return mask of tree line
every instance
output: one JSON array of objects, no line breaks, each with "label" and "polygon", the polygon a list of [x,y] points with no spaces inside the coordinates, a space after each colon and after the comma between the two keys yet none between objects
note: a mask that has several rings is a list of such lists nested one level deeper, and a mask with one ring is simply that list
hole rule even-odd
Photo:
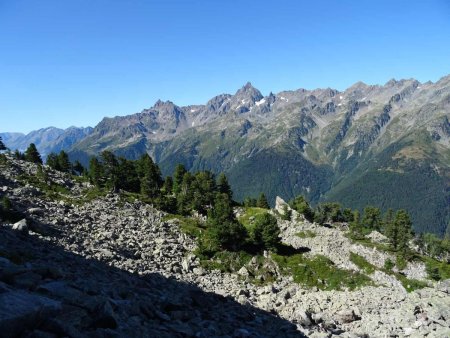
[{"label": "tree line", "polygon": [[[144,154],[137,160],[130,160],[120,157],[109,151],[103,151],[99,157],[91,157],[88,170],[77,161],[71,163],[67,154],[63,150],[59,154],[53,153],[48,155],[46,163],[53,169],[72,174],[86,176],[97,188],[115,191],[125,191],[137,194],[145,201],[150,202],[166,212],[182,215],[189,215],[194,211],[203,216],[207,216],[207,224],[204,235],[198,244],[203,252],[211,254],[221,249],[234,250],[250,245],[260,249],[276,249],[279,230],[273,217],[269,215],[257,218],[250,234],[236,219],[233,212],[233,206],[256,207],[270,209],[266,196],[262,193],[256,198],[246,197],[241,205],[233,200],[233,193],[226,176],[222,173],[216,176],[208,170],[191,173],[181,164],[177,165],[172,176],[162,177],[160,169],[148,154]],[[410,252],[409,244],[412,239],[421,253],[440,259],[450,256],[450,224],[444,239],[428,233],[415,235],[409,214],[404,210],[388,210],[383,216],[380,209],[373,206],[365,207],[362,214],[357,210],[342,207],[339,203],[333,202],[320,203],[313,209],[304,196],[297,196],[289,202],[289,206],[310,221],[324,225],[335,222],[344,222],[348,224],[350,237],[356,240],[360,240],[374,229],[386,236],[392,249],[406,258]],[[17,150],[14,153],[15,158],[39,164],[44,163],[34,144],[30,145],[23,154]],[[285,219],[291,218],[287,207],[281,217]],[[0,137],[0,151],[6,149]]]}]

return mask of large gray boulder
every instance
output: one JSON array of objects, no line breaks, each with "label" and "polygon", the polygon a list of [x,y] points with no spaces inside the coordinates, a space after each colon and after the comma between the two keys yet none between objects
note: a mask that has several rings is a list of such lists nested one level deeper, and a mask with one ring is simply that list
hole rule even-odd
[{"label": "large gray boulder", "polygon": [[8,292],[0,293],[0,320],[1,336],[5,338],[16,337],[26,330],[34,328],[39,323],[61,310],[61,303],[46,297],[40,296],[23,291],[12,291]]}]

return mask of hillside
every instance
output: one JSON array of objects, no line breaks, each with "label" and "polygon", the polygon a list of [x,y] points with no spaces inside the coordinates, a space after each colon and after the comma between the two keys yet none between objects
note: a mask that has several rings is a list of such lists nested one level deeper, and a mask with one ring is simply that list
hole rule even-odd
[{"label": "hillside", "polygon": [[[180,107],[169,101],[159,101],[152,107],[137,114],[104,119],[94,129],[92,133],[71,148],[71,157],[86,164],[90,156],[97,154],[104,150],[112,150],[118,155],[134,159],[147,152],[159,163],[165,175],[172,174],[176,163],[183,163],[190,171],[209,169],[216,173],[225,172],[229,177],[237,199],[242,201],[245,196],[255,196],[263,190],[272,202],[277,194],[287,200],[299,194],[304,195],[314,203],[329,200],[339,201],[352,208],[359,208],[370,203],[385,210],[388,205],[405,208],[413,215],[416,232],[429,231],[442,235],[450,219],[450,76],[435,82],[420,83],[415,80],[392,80],[383,85],[369,85],[359,82],[342,92],[331,89],[285,91],[264,96],[248,82],[233,95],[227,94],[218,95],[205,104]],[[417,207],[426,204],[426,210]]]},{"label": "hillside", "polygon": [[141,201],[137,194],[99,190],[82,177],[75,177],[6,156],[0,164],[0,199],[10,201],[0,228],[0,325],[7,336],[153,336],[172,337],[203,336],[264,337],[383,336],[388,335],[441,337],[449,332],[450,322],[449,280],[438,282],[429,279],[423,261],[418,260],[387,268],[386,261],[396,261],[395,253],[386,249],[385,237],[374,231],[362,242],[355,242],[348,238],[346,225],[339,223],[323,226],[310,222],[292,209],[292,220],[283,220],[284,202],[278,198],[275,210],[237,208],[233,211],[243,225],[250,228],[258,214],[269,213],[276,217],[284,250],[266,252],[229,260],[227,250],[208,261],[198,255],[196,235],[205,219],[199,216],[187,217],[167,214]]}]

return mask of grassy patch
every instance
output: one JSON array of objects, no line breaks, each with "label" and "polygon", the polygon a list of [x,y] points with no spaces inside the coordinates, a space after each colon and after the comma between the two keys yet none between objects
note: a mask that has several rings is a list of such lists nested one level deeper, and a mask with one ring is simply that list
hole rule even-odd
[{"label": "grassy patch", "polygon": [[405,276],[399,273],[394,273],[395,277],[400,281],[407,292],[411,292],[415,290],[423,288],[427,286],[427,283],[425,282],[414,279],[409,279]]},{"label": "grassy patch", "polygon": [[408,264],[406,260],[402,256],[398,255],[397,254],[396,261],[396,265],[399,270],[403,270],[407,268],[407,264]]},{"label": "grassy patch", "polygon": [[324,256],[318,255],[310,259],[305,257],[301,254],[296,254],[289,256],[283,256],[274,254],[272,257],[277,263],[284,274],[292,275],[295,282],[307,287],[316,287],[322,290],[340,290],[344,288],[353,289],[366,285],[372,285],[373,283],[370,278],[363,274],[358,272],[341,269],[336,267],[333,262]]},{"label": "grassy patch", "polygon": [[118,205],[122,207],[124,206],[126,202],[130,203],[134,203],[135,201],[140,199],[141,195],[137,193],[134,193],[125,191],[121,191],[120,196],[121,203]]},{"label": "grassy patch", "polygon": [[26,175],[27,174],[22,174],[18,176],[18,180],[24,184],[29,184],[40,190],[47,198],[54,200],[61,199],[61,195],[62,196],[70,194],[70,190],[65,187],[54,182],[49,180],[46,181],[36,176]]},{"label": "grassy patch", "polygon": [[276,279],[275,271],[276,267],[275,263],[271,260],[259,255],[254,256],[246,251],[231,252],[229,251],[222,251],[216,253],[211,259],[200,259],[201,266],[208,270],[219,270],[222,272],[235,273],[245,266],[248,272],[248,277],[240,277],[247,281],[256,285],[265,285],[269,283],[273,283]]},{"label": "grassy patch", "polygon": [[430,279],[437,280],[442,280],[449,279],[450,277],[450,264],[449,264],[445,262],[441,262],[435,259],[428,257],[423,256],[421,260],[425,263],[426,269],[426,270]]},{"label": "grassy patch", "polygon": [[254,218],[258,215],[263,214],[268,212],[268,210],[263,208],[253,207],[247,207],[246,206],[244,215],[240,216],[238,219],[240,223],[245,226],[247,230],[251,230],[253,228],[253,224]]},{"label": "grassy patch", "polygon": [[250,261],[253,256],[244,251],[234,252],[226,251],[222,251],[216,253],[211,259],[205,260],[201,260],[201,265],[205,268],[209,270],[219,270],[223,272],[236,272]]},{"label": "grassy patch", "polygon": [[386,252],[395,253],[395,249],[394,251],[389,245],[378,243],[373,242],[368,238],[358,239],[352,238],[348,233],[346,236],[351,242],[356,244],[360,244],[369,248],[375,248],[380,251],[382,252]]},{"label": "grassy patch", "polygon": [[365,258],[353,252],[350,252],[350,261],[354,263],[355,265],[366,273],[368,274],[372,274],[377,268],[366,260]]},{"label": "grassy patch", "polygon": [[296,233],[296,237],[297,236],[300,238],[312,238],[316,237],[316,233],[310,230],[307,230],[303,231]]},{"label": "grassy patch", "polygon": [[179,215],[169,214],[165,216],[162,218],[163,221],[176,220],[180,226],[180,230],[189,235],[193,237],[198,238],[205,229],[204,225],[197,219],[183,216]]},{"label": "grassy patch", "polygon": [[87,203],[99,198],[104,197],[108,194],[108,191],[105,189],[100,188],[96,187],[94,187],[86,190],[81,200],[78,201],[78,204],[82,204]]}]

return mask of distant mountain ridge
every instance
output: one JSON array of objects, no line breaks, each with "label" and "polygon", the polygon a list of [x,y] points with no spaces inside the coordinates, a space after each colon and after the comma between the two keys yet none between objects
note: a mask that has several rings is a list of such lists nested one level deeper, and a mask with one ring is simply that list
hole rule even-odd
[{"label": "distant mountain ridge", "polygon": [[73,126],[66,129],[63,129],[52,127],[43,128],[26,134],[20,133],[0,133],[1,136],[6,146],[12,150],[18,149],[18,150],[23,151],[28,147],[30,143],[34,143],[41,154],[45,158],[50,152],[57,152],[70,149],[73,145],[91,133],[93,129],[92,127],[73,127]]},{"label": "distant mountain ridge", "polygon": [[70,157],[87,163],[90,157],[108,149],[119,155],[134,159],[147,152],[157,161],[165,174],[172,174],[176,163],[182,163],[190,170],[209,170],[226,173],[235,193],[235,198],[241,200],[246,196],[255,196],[263,190],[271,201],[278,195],[286,200],[300,193],[314,202],[337,200],[349,207],[362,209],[366,204],[372,204],[385,210],[390,207],[407,209],[411,213],[417,230],[442,234],[450,220],[450,76],[445,76],[435,83],[430,82],[422,83],[414,79],[388,81],[385,85],[370,85],[360,82],[343,91],[328,88],[311,90],[301,89],[264,96],[248,82],[234,94],[220,94],[203,105],[178,106],[170,101],[157,101],[154,106],[136,114],[103,119],[89,134],[70,148]]}]

